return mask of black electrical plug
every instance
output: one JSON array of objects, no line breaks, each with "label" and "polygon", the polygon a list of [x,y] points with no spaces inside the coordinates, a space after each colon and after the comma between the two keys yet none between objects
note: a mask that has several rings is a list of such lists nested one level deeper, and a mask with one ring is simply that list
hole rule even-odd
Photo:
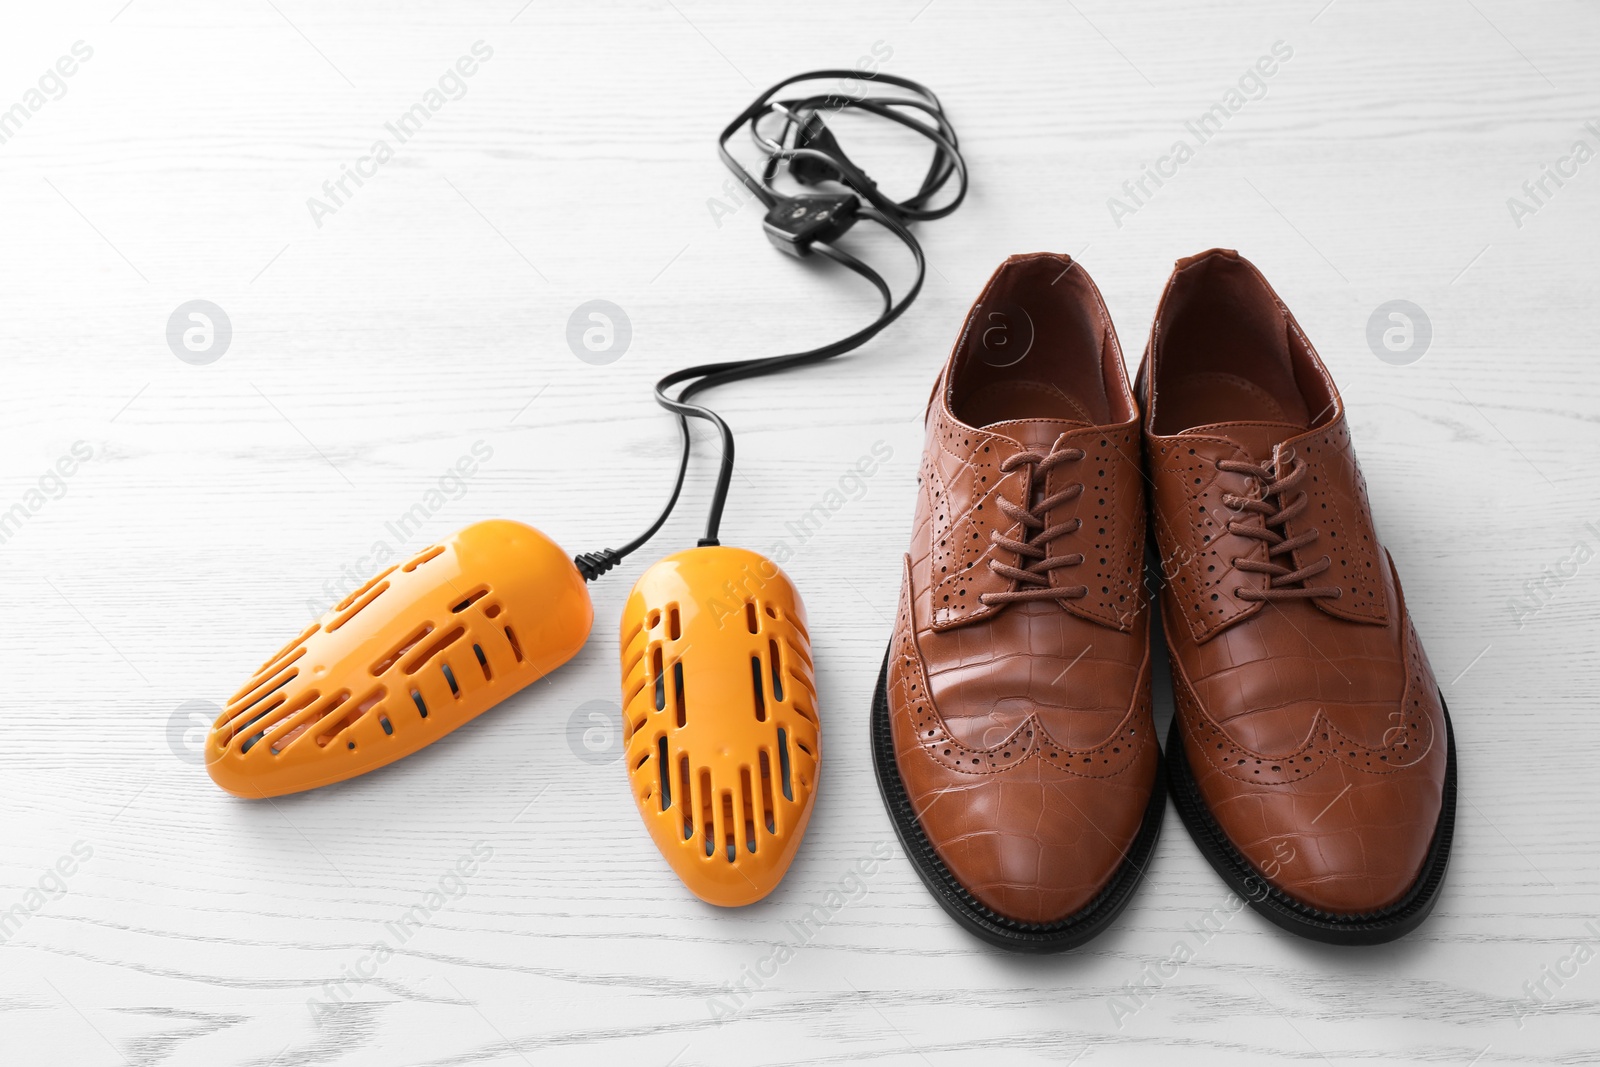
[{"label": "black electrical plug", "polygon": [[841,146],[818,112],[811,110],[797,126],[794,141],[794,149],[810,149],[833,158],[827,161],[806,154],[789,157],[788,168],[791,176],[802,185],[815,186],[827,181],[840,182],[844,179],[843,169],[831,160],[837,160],[850,164]]}]

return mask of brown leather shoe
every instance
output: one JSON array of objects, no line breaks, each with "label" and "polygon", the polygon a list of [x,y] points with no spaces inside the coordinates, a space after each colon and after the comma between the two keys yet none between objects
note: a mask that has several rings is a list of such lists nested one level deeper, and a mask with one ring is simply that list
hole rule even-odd
[{"label": "brown leather shoe", "polygon": [[896,622],[874,703],[873,745],[879,784],[904,848],[940,904],[968,929],[1004,948],[1041,952],[1075,947],[1101,931],[1127,903],[1158,835],[1164,800],[1150,705],[1149,613],[1143,591],[1144,501],[1137,412],[1111,321],[1093,281],[1066,256],[1039,254],[1008,258],[981,293],[930,398],[921,485]]},{"label": "brown leather shoe", "polygon": [[1331,943],[1366,944],[1393,940],[1419,925],[1437,899],[1446,867],[1454,820],[1454,746],[1448,714],[1409,615],[1392,561],[1378,540],[1338,391],[1297,322],[1255,267],[1232,251],[1213,250],[1179,262],[1159,306],[1140,379],[1155,536],[1163,565],[1162,620],[1171,659],[1176,712],[1167,748],[1171,792],[1190,833],[1219,874],[1269,919],[1304,936]]}]

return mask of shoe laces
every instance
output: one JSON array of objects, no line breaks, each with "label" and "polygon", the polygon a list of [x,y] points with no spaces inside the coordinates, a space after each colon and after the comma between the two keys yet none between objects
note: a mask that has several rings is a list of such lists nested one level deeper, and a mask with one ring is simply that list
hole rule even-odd
[{"label": "shoe laces", "polygon": [[1223,495],[1223,504],[1236,512],[1260,515],[1260,522],[1229,521],[1225,528],[1232,534],[1262,541],[1268,545],[1267,560],[1234,557],[1230,563],[1240,571],[1268,575],[1266,589],[1236,588],[1233,595],[1244,601],[1276,601],[1343,596],[1341,586],[1313,586],[1305,583],[1330,568],[1332,559],[1326,555],[1297,569],[1277,560],[1315,543],[1320,533],[1314,526],[1289,537],[1284,531],[1286,524],[1304,513],[1309,505],[1309,493],[1299,488],[1310,470],[1289,446],[1275,446],[1271,460],[1265,464],[1221,459],[1216,464],[1220,471],[1247,475],[1260,490],[1260,496]]},{"label": "shoe laces", "polygon": [[1049,471],[1063,464],[1082,460],[1086,453],[1080,448],[1051,449],[1047,455],[1031,450],[1017,453],[1003,460],[999,468],[1004,474],[1025,465],[1030,467],[1030,496],[1035,497],[1031,507],[1023,507],[1000,498],[998,505],[1003,514],[1023,528],[1023,541],[1007,537],[996,530],[991,531],[991,543],[1015,555],[1019,563],[1028,559],[1026,566],[1018,566],[991,559],[988,565],[993,572],[1020,584],[1017,589],[980,594],[980,602],[987,607],[1022,601],[1076,599],[1087,595],[1087,586],[1051,587],[1051,573],[1058,568],[1081,564],[1085,557],[1080,553],[1051,556],[1047,547],[1057,537],[1077,531],[1083,524],[1077,517],[1051,525],[1047,516],[1053,508],[1080,497],[1086,489],[1082,482],[1073,483],[1047,495],[1035,492],[1033,487],[1042,486]]}]

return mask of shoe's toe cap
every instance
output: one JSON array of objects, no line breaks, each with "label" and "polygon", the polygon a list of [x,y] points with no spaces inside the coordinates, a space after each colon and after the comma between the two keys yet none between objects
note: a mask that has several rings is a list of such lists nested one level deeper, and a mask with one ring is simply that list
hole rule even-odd
[{"label": "shoe's toe cap", "polygon": [[1213,814],[1228,837],[1270,885],[1301,904],[1330,914],[1352,916],[1378,912],[1400,903],[1418,881],[1430,850],[1441,806],[1439,786],[1422,774],[1369,775],[1337,767],[1292,790],[1241,792],[1213,808]]},{"label": "shoe's toe cap", "polygon": [[1335,915],[1355,915],[1387,909],[1402,901],[1421,875],[1438,822],[1440,789],[1420,776],[1392,777],[1359,776],[1369,781],[1352,781],[1335,789],[1329,784],[1308,797],[1297,797],[1283,814],[1280,856],[1271,856],[1261,868],[1265,876],[1295,900]]},{"label": "shoe's toe cap", "polygon": [[948,781],[913,801],[921,827],[943,863],[964,889],[986,909],[1005,919],[1025,924],[1050,925],[1069,918],[1092,903],[1122,867],[1137,836],[1154,784],[1154,747],[1113,778],[1089,778],[1066,773],[1036,755],[996,773],[961,776],[968,780]]}]

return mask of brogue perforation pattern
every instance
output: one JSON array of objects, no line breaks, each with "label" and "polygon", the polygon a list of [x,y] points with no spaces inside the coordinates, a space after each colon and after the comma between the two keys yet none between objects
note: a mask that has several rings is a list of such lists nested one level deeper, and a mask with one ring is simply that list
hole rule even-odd
[{"label": "brogue perforation pattern", "polygon": [[1024,535],[1020,524],[1005,519],[997,504],[1001,497],[1019,505],[1026,499],[1028,472],[1021,468],[1002,474],[1000,464],[1018,448],[1009,440],[952,422],[936,404],[930,419],[921,477],[929,511],[931,538],[927,563],[933,595],[933,623],[939,627],[953,626],[988,614],[992,610],[981,602],[982,593],[1008,591],[1015,583],[993,572],[987,564],[994,550],[989,531],[996,528],[1010,538]]},{"label": "brogue perforation pattern", "polygon": [[1436,737],[1430,709],[1433,703],[1431,675],[1425,669],[1419,640],[1408,619],[1406,624],[1407,686],[1404,694],[1392,712],[1380,746],[1371,746],[1349,737],[1320,712],[1313,720],[1310,732],[1299,747],[1283,753],[1261,753],[1239,744],[1204,711],[1180,670],[1173,673],[1174,695],[1182,713],[1179,719],[1196,752],[1215,769],[1238,780],[1263,785],[1279,785],[1308,778],[1335,760],[1369,774],[1394,774],[1420,763],[1430,752]]},{"label": "brogue perforation pattern", "polygon": [[1084,562],[1075,567],[1063,567],[1052,572],[1051,584],[1058,588],[1082,584],[1087,590],[1086,596],[1065,602],[1066,609],[1088,620],[1126,630],[1143,611],[1147,598],[1142,576],[1146,513],[1142,477],[1131,476],[1140,470],[1139,424],[1136,420],[1123,427],[1090,429],[1062,435],[1059,445],[1081,448],[1085,453],[1083,460],[1056,469],[1048,475],[1046,494],[1080,481],[1086,489],[1075,505],[1082,527],[1051,542],[1051,554],[1083,553]]},{"label": "brogue perforation pattern", "polygon": [[[1235,558],[1266,559],[1266,549],[1262,541],[1230,533],[1226,526],[1236,513],[1223,502],[1226,496],[1248,496],[1254,491],[1249,477],[1219,470],[1218,459],[1249,459],[1242,450],[1226,440],[1197,436],[1150,439],[1147,444],[1158,494],[1172,493],[1172,500],[1158,498],[1154,523],[1163,576],[1176,597],[1183,617],[1195,640],[1202,640],[1240,619],[1250,617],[1261,610],[1262,602],[1245,600],[1234,595],[1236,588],[1262,588],[1263,576],[1234,567]],[[1181,526],[1169,520],[1169,515],[1183,516]]]},{"label": "brogue perforation pattern", "polygon": [[917,743],[928,758],[950,770],[961,774],[982,775],[1001,773],[1036,758],[1062,772],[1079,777],[1106,778],[1125,773],[1137,760],[1141,748],[1153,741],[1149,686],[1140,686],[1122,721],[1105,739],[1094,745],[1073,747],[1059,744],[1035,714],[1029,716],[1001,742],[984,748],[964,743],[949,731],[932,698],[921,656],[914,643],[908,582],[903,584],[889,676],[892,705],[907,710]]},{"label": "brogue perforation pattern", "polygon": [[1309,527],[1319,530],[1317,539],[1294,553],[1297,568],[1313,563],[1327,554],[1332,564],[1316,581],[1340,587],[1343,594],[1338,598],[1318,598],[1316,604],[1327,613],[1355,621],[1383,623],[1389,619],[1389,610],[1382,583],[1382,559],[1378,551],[1364,477],[1356,460],[1346,420],[1342,415],[1325,429],[1290,441],[1295,453],[1309,466],[1311,475],[1305,484],[1309,502],[1304,515],[1288,523],[1288,533],[1292,536]]}]

